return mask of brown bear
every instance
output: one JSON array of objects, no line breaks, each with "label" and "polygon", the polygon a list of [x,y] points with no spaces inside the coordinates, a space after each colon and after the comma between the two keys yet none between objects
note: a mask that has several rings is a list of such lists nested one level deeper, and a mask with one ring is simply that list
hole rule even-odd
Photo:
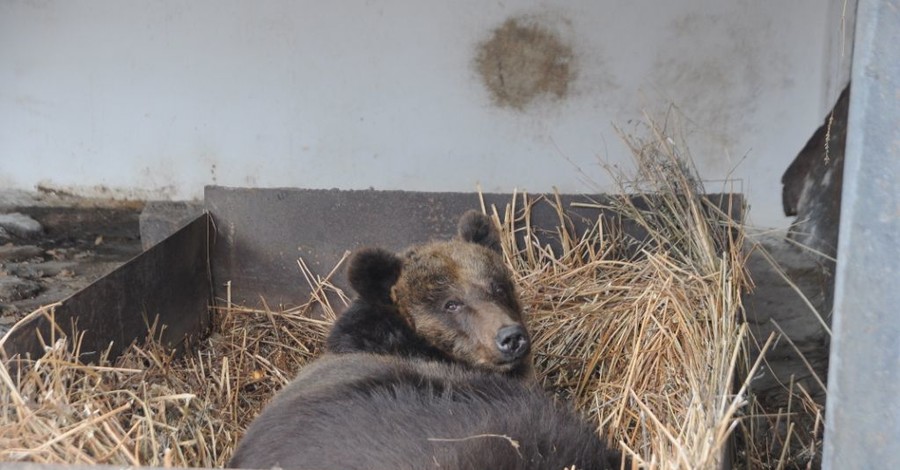
[{"label": "brown bear", "polygon": [[229,467],[301,469],[549,469],[620,469],[618,453],[608,450],[593,428],[570,410],[554,401],[529,381],[444,362],[361,353],[328,354],[306,366],[296,379],[277,396],[250,426],[229,463]]},{"label": "brown bear", "polygon": [[327,353],[303,369],[296,379],[277,395],[247,430],[228,466],[246,468],[272,468],[417,469],[421,468],[584,469],[619,469],[618,453],[609,450],[591,427],[572,411],[552,400],[531,379],[530,341],[509,271],[501,259],[498,231],[487,217],[471,211],[461,218],[457,240],[415,246],[399,256],[381,249],[361,250],[351,261],[347,275],[359,298],[339,318],[327,340]]},{"label": "brown bear", "polygon": [[471,210],[460,219],[457,239],[412,247],[399,256],[382,249],[363,249],[352,258],[348,268],[348,279],[359,297],[337,320],[326,341],[327,350],[334,353],[365,352],[441,360],[511,375],[527,376],[531,371],[530,340],[511,274],[502,259],[499,233],[489,217]]}]

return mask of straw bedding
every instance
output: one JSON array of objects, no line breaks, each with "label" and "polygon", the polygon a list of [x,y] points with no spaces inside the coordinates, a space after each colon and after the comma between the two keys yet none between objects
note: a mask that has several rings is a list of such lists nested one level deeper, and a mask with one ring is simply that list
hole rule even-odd
[{"label": "straw bedding", "polygon": [[[741,292],[747,288],[741,227],[705,200],[692,170],[683,165],[671,140],[659,133],[646,141],[625,137],[637,159],[636,177],[628,180],[620,175],[621,192],[651,194],[641,209],[626,195],[607,204],[625,219],[632,220],[649,235],[643,241],[627,237],[616,219],[598,218],[582,236],[573,234],[559,200],[518,194],[503,208],[483,207],[503,229],[505,258],[515,274],[522,300],[530,319],[538,377],[546,388],[584,412],[609,442],[649,468],[717,468],[746,399],[746,387],[736,379],[746,335],[739,321]],[[328,281],[340,271],[340,262],[328,276],[315,277],[300,260],[299,266],[313,293],[308,303],[291,309],[244,309],[228,304],[213,309],[214,326],[211,335],[180,359],[153,341],[131,347],[121,358],[92,365],[78,363],[79,338],[45,337],[47,356],[15,368],[0,367],[0,460],[65,463],[218,467],[226,462],[242,432],[270,396],[290,380],[297,370],[320,353],[327,328],[348,299]],[[558,210],[560,221],[555,251],[532,231],[528,217],[537,204],[550,204]]]}]

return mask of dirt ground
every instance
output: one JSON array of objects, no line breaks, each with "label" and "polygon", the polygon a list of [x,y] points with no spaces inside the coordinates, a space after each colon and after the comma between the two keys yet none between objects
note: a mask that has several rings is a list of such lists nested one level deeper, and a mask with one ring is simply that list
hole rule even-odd
[{"label": "dirt ground", "polygon": [[83,200],[62,195],[0,192],[0,214],[18,213],[38,222],[41,226],[38,232],[23,234],[8,230],[0,231],[0,336],[4,333],[19,319],[40,306],[60,301],[116,268],[141,252],[139,215],[144,203]]}]

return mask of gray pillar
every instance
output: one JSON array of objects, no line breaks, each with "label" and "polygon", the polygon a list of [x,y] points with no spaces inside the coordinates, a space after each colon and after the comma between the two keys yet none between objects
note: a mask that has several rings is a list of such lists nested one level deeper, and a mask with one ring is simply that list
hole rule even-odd
[{"label": "gray pillar", "polygon": [[830,358],[823,465],[824,469],[900,468],[900,0],[859,0],[852,71],[852,82],[836,275],[833,327]]}]

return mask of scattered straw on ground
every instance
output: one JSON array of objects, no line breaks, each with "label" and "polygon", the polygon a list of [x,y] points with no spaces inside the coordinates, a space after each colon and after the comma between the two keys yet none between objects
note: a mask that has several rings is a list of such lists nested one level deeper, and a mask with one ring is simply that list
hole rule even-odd
[{"label": "scattered straw on ground", "polygon": [[[309,303],[289,310],[253,310],[225,307],[214,311],[213,333],[192,352],[180,359],[154,341],[130,347],[112,366],[103,358],[98,365],[80,364],[78,339],[52,338],[46,343],[47,354],[38,361],[24,361],[13,376],[5,365],[0,370],[0,461],[24,460],[42,463],[60,463],[221,467],[226,463],[244,429],[272,395],[292,378],[296,370],[318,354],[334,315],[325,294],[333,291],[327,279],[316,279],[301,262],[301,269],[314,291]],[[321,305],[324,318],[313,318],[310,312]]]},{"label": "scattered straw on ground", "polygon": [[[731,217],[706,200],[693,172],[683,164],[672,141],[657,131],[647,142],[625,137],[638,161],[637,181],[622,180],[621,192],[650,194],[640,209],[626,195],[608,204],[612,210],[637,223],[649,236],[644,240],[630,239],[612,217],[598,220],[585,234],[576,237],[566,228],[565,209],[556,199],[516,195],[506,208],[485,208],[503,229],[505,257],[517,277],[520,294],[530,317],[538,375],[545,387],[583,411],[610,442],[650,469],[718,469],[727,439],[739,422],[738,412],[746,403],[746,387],[736,378],[746,334],[739,321],[740,295],[748,282],[744,273],[743,232]],[[0,460],[26,460],[35,462],[134,465],[223,466],[244,429],[268,398],[319,352],[334,314],[347,299],[328,282],[341,265],[324,278],[315,278],[301,261],[299,267],[314,292],[308,304],[289,310],[245,310],[228,305],[215,310],[212,335],[181,360],[154,343],[131,347],[116,363],[78,364],[78,338],[47,338],[45,358],[0,370]],[[552,204],[560,213],[556,252],[532,233],[528,219],[535,204]]]}]

